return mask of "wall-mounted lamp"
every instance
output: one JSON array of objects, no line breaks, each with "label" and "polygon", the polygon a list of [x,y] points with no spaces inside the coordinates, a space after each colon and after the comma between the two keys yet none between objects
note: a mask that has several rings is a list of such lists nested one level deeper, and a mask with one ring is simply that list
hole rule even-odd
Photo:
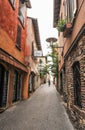
[{"label": "wall-mounted lamp", "polygon": [[48,42],[49,42],[51,47],[56,48],[64,48],[64,46],[58,46],[54,47],[53,44],[53,43],[57,41],[57,39],[53,37],[50,37],[45,40]]},{"label": "wall-mounted lamp", "polygon": [[57,41],[57,39],[53,37],[50,37],[45,40],[48,42],[49,42],[51,47],[53,47],[53,43]]}]

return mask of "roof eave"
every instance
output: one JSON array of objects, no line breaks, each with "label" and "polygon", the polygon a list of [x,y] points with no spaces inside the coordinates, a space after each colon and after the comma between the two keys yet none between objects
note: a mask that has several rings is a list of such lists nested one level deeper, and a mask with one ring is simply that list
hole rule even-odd
[{"label": "roof eave", "polygon": [[34,27],[35,37],[37,46],[39,50],[42,50],[40,38],[39,28],[37,19],[32,18],[33,23]]}]

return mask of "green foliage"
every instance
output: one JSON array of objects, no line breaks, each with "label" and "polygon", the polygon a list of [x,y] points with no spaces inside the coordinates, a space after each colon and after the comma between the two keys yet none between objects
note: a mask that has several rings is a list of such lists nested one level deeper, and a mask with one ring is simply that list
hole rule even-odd
[{"label": "green foliage", "polygon": [[[40,71],[40,76],[42,79],[45,75],[50,73],[51,71],[52,76],[57,77],[58,75],[58,54],[55,50],[56,47],[57,47],[57,43],[56,42],[54,46],[55,46],[53,49],[52,47],[52,53],[51,51],[49,55],[48,53],[48,57],[51,57],[52,60],[50,60],[49,59],[48,64],[42,66],[42,69]],[[40,64],[42,64],[42,62],[40,59]]]},{"label": "green foliage", "polygon": [[66,20],[60,19],[59,19],[57,24],[57,28],[59,32],[63,32],[65,30]]},{"label": "green foliage", "polygon": [[49,67],[51,72],[54,77],[57,77],[58,75],[58,56],[57,52],[54,51],[54,48],[52,48],[52,52],[48,55],[52,58],[52,63],[48,65],[50,65],[50,67]]},{"label": "green foliage", "polygon": [[42,70],[40,70],[40,77],[42,78],[47,74],[49,74],[49,69],[48,71],[49,65],[44,65]]},{"label": "green foliage", "polygon": [[40,59],[39,62],[41,65],[43,63],[42,59]]}]

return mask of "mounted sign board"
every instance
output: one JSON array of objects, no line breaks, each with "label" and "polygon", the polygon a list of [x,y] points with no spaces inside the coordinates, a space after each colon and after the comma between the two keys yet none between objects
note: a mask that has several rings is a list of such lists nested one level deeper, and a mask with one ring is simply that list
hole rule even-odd
[{"label": "mounted sign board", "polygon": [[40,50],[36,51],[34,51],[34,56],[37,57],[42,57],[43,55],[42,51]]}]

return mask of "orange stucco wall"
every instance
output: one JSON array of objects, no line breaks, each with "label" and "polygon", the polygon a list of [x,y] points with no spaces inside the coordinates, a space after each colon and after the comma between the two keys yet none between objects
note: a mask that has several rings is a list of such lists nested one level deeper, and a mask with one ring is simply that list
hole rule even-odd
[{"label": "orange stucco wall", "polygon": [[[0,3],[0,40],[1,38],[0,43],[0,48],[1,48],[5,51],[7,52],[12,56],[17,59],[21,62],[24,63],[25,48],[26,38],[26,28],[25,28],[26,26],[26,22],[25,25],[24,29],[22,26],[18,18],[18,12],[19,0],[15,1],[15,9],[13,9],[9,1],[10,0],[3,0],[3,1],[1,0]],[[17,26],[20,25],[22,29],[21,36],[21,50],[19,50],[16,46],[16,42],[17,30]]]}]

